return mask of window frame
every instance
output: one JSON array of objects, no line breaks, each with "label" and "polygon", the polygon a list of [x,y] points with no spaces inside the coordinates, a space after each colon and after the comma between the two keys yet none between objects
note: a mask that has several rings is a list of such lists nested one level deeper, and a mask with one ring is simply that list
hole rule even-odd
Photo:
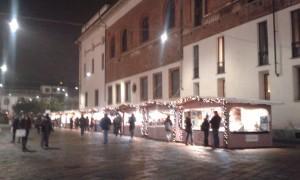
[{"label": "window frame", "polygon": [[217,74],[224,74],[225,72],[225,40],[224,36],[219,36],[217,40],[218,50],[218,54],[217,52],[218,57],[216,58],[218,58],[217,65]]},{"label": "window frame", "polygon": [[131,81],[126,81],[125,84],[125,102],[131,102]]},{"label": "window frame", "polygon": [[126,28],[122,30],[121,35],[121,51],[124,52],[128,51],[128,31]]},{"label": "window frame", "polygon": [[99,91],[97,88],[94,93],[94,103],[95,107],[99,106]]},{"label": "window frame", "polygon": [[150,37],[150,34],[149,29],[150,25],[149,23],[150,19],[149,16],[144,16],[141,21],[141,43],[145,43],[145,42],[149,41]]},{"label": "window frame", "polygon": [[[162,99],[163,97],[163,85],[162,87],[163,81],[163,76],[162,72],[156,72],[158,73],[154,73],[153,76],[153,99]],[[156,77],[160,77],[160,85],[160,86],[156,86],[158,85],[159,85],[159,84],[156,84],[158,82],[155,80],[159,80],[159,79],[156,79]],[[161,93],[156,93],[158,92],[158,89],[160,92]],[[157,88],[161,88],[159,89]]]},{"label": "window frame", "polygon": [[[300,9],[297,9],[291,12],[291,20],[292,36],[291,44],[292,46],[292,57],[295,58],[299,58],[300,56],[300,22],[298,21],[298,28],[297,25],[297,20],[299,20],[300,20]],[[298,39],[296,36],[297,33]],[[293,19],[297,18],[296,19],[296,20]]]},{"label": "window frame", "polygon": [[199,45],[194,45],[193,48],[193,78],[195,79],[199,78]]},{"label": "window frame", "polygon": [[110,84],[110,86],[108,86],[108,96],[106,97],[108,97],[107,101],[108,105],[112,105],[113,103],[113,88]]},{"label": "window frame", "polygon": [[[176,98],[180,97],[181,93],[180,90],[181,86],[180,82],[181,84],[180,79],[180,68],[178,67],[170,69],[169,70],[169,98]],[[179,82],[178,87],[178,94],[175,94],[173,88],[173,84],[172,79],[173,81],[172,77],[172,73],[176,72],[174,71],[178,71],[178,79],[179,77],[178,82]]]},{"label": "window frame", "polygon": [[258,23],[258,64],[259,66],[268,65],[269,63],[269,52],[268,47],[269,49],[268,36],[268,25],[267,20],[265,21],[261,21],[263,22]]},{"label": "window frame", "polygon": [[[148,92],[148,77],[146,76],[142,77],[140,79],[140,97],[141,101],[147,101],[149,99]],[[146,87],[143,87],[143,83],[144,79],[146,83]],[[144,89],[145,91],[145,92],[143,91]]]},{"label": "window frame", "polygon": [[121,103],[121,84],[116,84],[115,93],[116,91],[116,103],[119,104]]}]

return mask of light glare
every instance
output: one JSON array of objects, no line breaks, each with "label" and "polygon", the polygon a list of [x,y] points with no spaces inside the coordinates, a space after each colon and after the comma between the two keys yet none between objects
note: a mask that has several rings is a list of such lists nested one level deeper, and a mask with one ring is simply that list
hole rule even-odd
[{"label": "light glare", "polygon": [[11,32],[15,33],[19,28],[19,25],[16,19],[15,18],[13,19],[9,22],[9,27],[10,25]]},{"label": "light glare", "polygon": [[167,33],[165,31],[161,36],[161,42],[164,43],[167,41],[168,37]]}]

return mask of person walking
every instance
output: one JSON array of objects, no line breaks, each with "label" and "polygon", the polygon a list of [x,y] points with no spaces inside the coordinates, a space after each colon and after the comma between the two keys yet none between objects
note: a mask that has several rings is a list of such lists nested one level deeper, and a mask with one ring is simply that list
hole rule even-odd
[{"label": "person walking", "polygon": [[86,121],[82,113],[81,116],[79,120],[79,124],[81,131],[81,136],[85,135],[84,134],[86,123]]},{"label": "person walking", "polygon": [[191,140],[191,144],[193,145],[193,139],[192,128],[192,124],[190,116],[190,112],[189,111],[185,120],[185,128],[186,134],[187,132],[185,144],[188,145],[188,139],[190,136]]},{"label": "person walking", "polygon": [[35,128],[37,129],[37,133],[40,134],[41,126],[40,128],[41,124],[42,118],[40,114],[39,114],[35,122]]},{"label": "person walking", "polygon": [[117,137],[119,133],[120,133],[121,127],[121,118],[120,114],[116,114],[118,115],[115,117],[113,121],[114,133]]},{"label": "person walking", "polygon": [[205,132],[204,133],[204,146],[208,146],[209,129],[209,123],[208,121],[209,117],[207,114],[206,117],[204,119],[203,123],[201,125],[201,131]]},{"label": "person walking", "polygon": [[219,116],[217,111],[214,111],[214,115],[211,120],[210,122],[212,130],[213,130],[214,147],[215,148],[219,148],[219,134],[218,136],[220,124],[221,120],[221,117]]},{"label": "person walking", "polygon": [[107,144],[108,142],[108,132],[112,123],[111,124],[111,119],[109,118],[107,114],[106,113],[102,119],[101,118],[100,125],[101,129],[102,127],[104,138],[104,144]]},{"label": "person walking", "polygon": [[168,115],[164,123],[166,132],[166,136],[169,143],[171,141],[172,133],[172,121],[170,120],[170,116]]},{"label": "person walking", "polygon": [[13,120],[12,125],[12,139],[11,143],[15,143],[16,132],[19,127],[19,125],[20,121],[18,116],[16,115]]},{"label": "person walking", "polygon": [[129,119],[129,128],[131,139],[132,142],[134,136],[135,126],[136,119],[133,113],[132,113],[131,117]]},{"label": "person walking", "polygon": [[32,124],[30,117],[27,115],[23,116],[25,115],[23,115],[20,122],[20,129],[24,129],[25,131],[25,135],[26,136],[22,137],[22,151],[24,152],[28,151],[27,146],[26,148],[27,144],[29,135]]},{"label": "person walking", "polygon": [[41,148],[48,148],[49,146],[49,138],[52,131],[53,133],[53,129],[51,120],[48,114],[46,114],[46,117],[42,120],[41,125]]}]

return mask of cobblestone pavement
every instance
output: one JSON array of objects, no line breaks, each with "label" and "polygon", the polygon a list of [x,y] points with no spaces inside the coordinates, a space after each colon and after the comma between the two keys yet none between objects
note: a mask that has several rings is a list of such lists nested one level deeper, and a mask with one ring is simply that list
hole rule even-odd
[{"label": "cobblestone pavement", "polygon": [[13,144],[9,143],[10,139],[9,129],[4,127],[0,133],[0,180],[54,180],[65,179],[69,180],[120,179],[220,179],[300,179],[300,148],[279,148],[259,149],[237,150],[225,150],[221,149],[215,150],[208,148],[193,146],[186,146],[182,144],[161,142],[137,138],[130,144],[128,137],[121,137],[109,136],[109,144],[102,145],[102,133],[89,133],[80,138],[79,131],[61,130],[57,129],[51,138],[50,143],[51,149],[47,150],[42,150],[39,146],[39,138],[34,130],[31,132],[28,147],[32,152],[23,153],[19,144]]}]

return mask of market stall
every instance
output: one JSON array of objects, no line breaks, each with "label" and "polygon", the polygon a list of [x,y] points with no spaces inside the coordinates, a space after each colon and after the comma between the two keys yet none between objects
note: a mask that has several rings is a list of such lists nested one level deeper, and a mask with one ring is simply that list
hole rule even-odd
[{"label": "market stall", "polygon": [[[209,115],[209,120],[213,117],[214,111],[217,111],[222,120],[221,121],[219,132],[220,147],[231,148],[245,148],[268,147],[272,146],[271,123],[271,104],[267,101],[260,101],[224,98],[212,98],[191,97],[183,98],[177,101],[177,106],[179,107],[178,116],[178,125],[176,128],[176,141],[185,142],[185,125],[184,121],[188,113],[191,117],[194,141],[195,145],[203,145],[204,139],[203,133],[200,128],[205,116]],[[213,142],[213,137],[211,129],[209,135],[209,145],[212,146]]]}]

